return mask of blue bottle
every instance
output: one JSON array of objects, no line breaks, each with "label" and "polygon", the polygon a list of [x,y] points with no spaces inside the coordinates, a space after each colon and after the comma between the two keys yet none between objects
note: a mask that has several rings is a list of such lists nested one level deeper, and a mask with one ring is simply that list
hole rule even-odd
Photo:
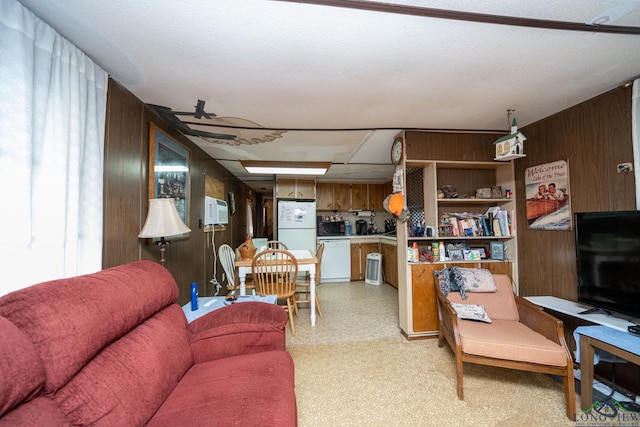
[{"label": "blue bottle", "polygon": [[197,301],[198,295],[198,283],[194,282],[191,285],[191,310],[194,311],[198,310],[198,299]]}]

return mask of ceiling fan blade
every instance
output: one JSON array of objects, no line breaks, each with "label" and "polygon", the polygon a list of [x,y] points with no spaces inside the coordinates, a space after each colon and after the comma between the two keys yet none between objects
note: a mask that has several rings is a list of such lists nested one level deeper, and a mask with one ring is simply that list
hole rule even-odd
[{"label": "ceiling fan blade", "polygon": [[[205,137],[224,140],[235,140],[237,136],[229,134],[225,134],[194,130],[192,129],[178,118],[177,115],[195,115],[192,113],[179,113],[173,112],[170,108],[151,104],[147,104],[148,106],[165,120],[169,122],[177,129],[184,134],[187,135]],[[204,106],[204,100],[203,102],[202,106]],[[207,113],[202,112],[206,115]]]}]

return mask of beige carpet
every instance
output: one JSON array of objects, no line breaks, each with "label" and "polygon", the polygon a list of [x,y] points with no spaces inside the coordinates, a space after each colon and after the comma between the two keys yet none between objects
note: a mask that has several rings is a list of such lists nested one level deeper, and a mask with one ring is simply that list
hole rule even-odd
[{"label": "beige carpet", "polygon": [[300,427],[323,426],[552,426],[575,425],[566,418],[562,383],[546,375],[469,364],[465,364],[465,401],[460,401],[456,394],[454,357],[448,347],[439,348],[435,339],[409,342],[400,336],[397,319],[397,291],[388,285],[373,286],[358,282],[349,284],[321,284],[318,289],[325,318],[318,318],[315,328],[310,327],[308,308],[295,319],[296,336],[287,335],[288,350],[294,359],[296,367],[296,391]]}]

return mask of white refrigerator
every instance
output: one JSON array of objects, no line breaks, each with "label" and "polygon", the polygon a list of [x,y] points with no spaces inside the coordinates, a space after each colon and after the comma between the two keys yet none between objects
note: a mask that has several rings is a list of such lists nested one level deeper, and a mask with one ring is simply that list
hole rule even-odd
[{"label": "white refrigerator", "polygon": [[287,245],[288,249],[307,249],[314,255],[316,251],[316,202],[278,201],[277,231],[277,239]]}]

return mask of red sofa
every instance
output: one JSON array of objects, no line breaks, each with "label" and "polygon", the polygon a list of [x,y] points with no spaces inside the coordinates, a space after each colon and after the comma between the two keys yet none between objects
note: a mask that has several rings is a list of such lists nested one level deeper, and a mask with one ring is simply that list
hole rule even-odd
[{"label": "red sofa", "polygon": [[0,297],[0,426],[60,426],[77,425],[114,426],[225,426],[234,425],[257,426],[292,426],[297,424],[293,360],[285,350],[286,312],[276,305],[249,302],[231,305],[208,314],[188,324],[181,307],[177,304],[178,290],[172,275],[157,263],[138,261],[92,274],[42,283]]}]

